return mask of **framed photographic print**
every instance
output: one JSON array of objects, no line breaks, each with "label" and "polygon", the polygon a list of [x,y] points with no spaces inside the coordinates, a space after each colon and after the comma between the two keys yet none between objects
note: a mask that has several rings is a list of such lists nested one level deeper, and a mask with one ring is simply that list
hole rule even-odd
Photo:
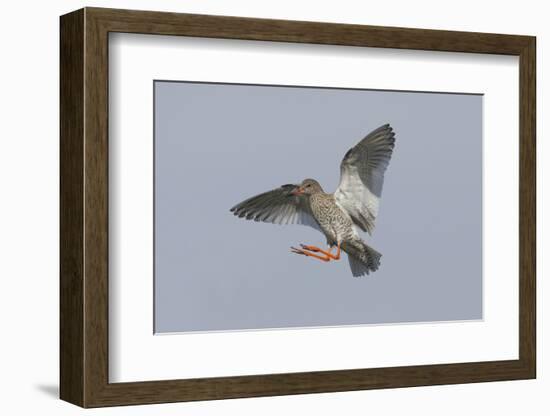
[{"label": "framed photographic print", "polygon": [[535,37],[92,8],[84,8],[61,17],[61,399],[86,407],[92,407],[525,379],[536,375],[535,294]]}]

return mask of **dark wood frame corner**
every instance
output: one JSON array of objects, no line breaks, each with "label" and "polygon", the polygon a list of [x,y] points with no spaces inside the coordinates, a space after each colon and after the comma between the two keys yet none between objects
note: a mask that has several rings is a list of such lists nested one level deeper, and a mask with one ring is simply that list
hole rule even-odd
[{"label": "dark wood frame corner", "polygon": [[[60,98],[61,161],[60,324],[60,395],[62,399],[83,407],[90,407],[341,391],[535,378],[536,371],[535,284],[536,215],[535,140],[535,37],[523,36],[350,25],[93,8],[85,8],[63,16],[60,20],[60,48],[61,83]],[[520,192],[519,360],[345,370],[317,372],[125,383],[109,383],[108,375],[108,37],[109,32],[118,32],[359,46],[512,55],[519,56],[520,68]]]}]

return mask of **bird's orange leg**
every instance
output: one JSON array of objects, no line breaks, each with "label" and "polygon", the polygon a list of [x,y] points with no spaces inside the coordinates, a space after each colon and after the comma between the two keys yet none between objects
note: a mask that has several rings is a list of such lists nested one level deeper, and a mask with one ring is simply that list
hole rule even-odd
[{"label": "bird's orange leg", "polygon": [[[341,252],[340,245],[339,243],[337,247],[337,253],[332,255],[331,249],[327,251],[314,246],[305,245],[301,244],[302,249],[299,249],[292,247],[291,248],[294,253],[308,256],[313,257],[326,262],[330,261],[331,259],[335,260],[339,260]],[[315,254],[313,253],[322,253],[323,256]]]},{"label": "bird's orange leg", "polygon": [[329,249],[329,251],[324,250],[315,246],[303,245],[301,245],[302,248],[309,251],[315,252],[319,252],[334,260],[339,260],[340,258],[341,251],[339,242],[337,246],[337,250],[336,254],[332,254],[332,248]]},{"label": "bird's orange leg", "polygon": [[329,257],[325,255],[324,256],[318,255],[309,251],[304,250],[293,247],[290,248],[293,253],[307,256],[315,258],[322,261],[326,262],[331,261]]}]

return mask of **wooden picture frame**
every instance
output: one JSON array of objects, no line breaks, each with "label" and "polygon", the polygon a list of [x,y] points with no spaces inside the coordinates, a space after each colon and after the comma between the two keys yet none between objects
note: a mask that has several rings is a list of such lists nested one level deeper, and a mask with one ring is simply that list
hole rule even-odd
[{"label": "wooden picture frame", "polygon": [[[91,407],[328,392],[536,378],[535,278],[536,252],[535,104],[535,37],[524,36],[323,23],[92,8],[86,8],[61,16],[60,56],[61,80],[60,103],[61,164],[60,319],[60,395],[62,399],[83,407]],[[108,377],[108,107],[108,35],[114,32],[322,44],[509,55],[519,56],[520,74],[519,110],[520,126],[520,225],[519,312],[519,360],[513,360],[280,374],[122,383],[110,383]]]}]

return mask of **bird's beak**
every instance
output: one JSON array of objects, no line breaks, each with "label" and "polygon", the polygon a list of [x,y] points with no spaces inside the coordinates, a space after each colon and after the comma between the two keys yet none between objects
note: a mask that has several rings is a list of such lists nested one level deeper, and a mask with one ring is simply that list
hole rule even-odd
[{"label": "bird's beak", "polygon": [[291,193],[291,194],[296,196],[299,195],[303,194],[304,192],[303,188],[299,187],[296,187]]}]

